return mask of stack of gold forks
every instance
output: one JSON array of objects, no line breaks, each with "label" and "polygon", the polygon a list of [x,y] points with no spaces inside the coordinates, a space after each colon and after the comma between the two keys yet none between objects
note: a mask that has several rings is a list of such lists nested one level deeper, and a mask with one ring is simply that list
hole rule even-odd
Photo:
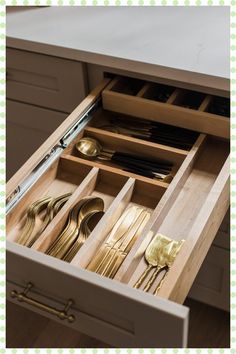
[{"label": "stack of gold forks", "polygon": [[[144,256],[147,266],[146,268],[134,285],[134,288],[140,288],[144,283],[143,291],[147,292],[152,291],[152,287],[154,286],[153,294],[156,295],[160,289],[166,277],[169,270],[173,264],[185,240],[176,241],[162,234],[158,233],[154,237],[146,249]],[[155,287],[155,282],[158,276],[164,270],[164,276],[162,276],[160,280]]]},{"label": "stack of gold forks", "polygon": [[24,224],[20,234],[16,242],[27,247],[31,247],[46,228],[47,226],[70,197],[72,193],[68,193],[55,198],[49,197],[44,197],[38,200],[33,203],[28,207]]},{"label": "stack of gold forks", "polygon": [[107,240],[102,246],[98,252],[95,257],[90,263],[87,268],[92,271],[110,278],[114,278],[114,277],[136,240],[140,235],[148,221],[150,217],[150,213],[146,210],[142,208],[136,206],[132,206],[125,211],[115,225],[112,230]]}]

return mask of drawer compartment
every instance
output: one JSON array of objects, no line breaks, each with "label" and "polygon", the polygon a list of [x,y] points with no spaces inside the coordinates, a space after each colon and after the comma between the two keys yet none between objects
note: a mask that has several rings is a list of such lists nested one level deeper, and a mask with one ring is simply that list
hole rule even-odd
[{"label": "drawer compartment", "polygon": [[30,192],[25,195],[25,196],[17,205],[8,215],[8,239],[17,242],[18,239],[24,224],[28,206],[35,202],[43,197],[57,197],[64,194],[69,193],[73,194],[77,188],[89,173],[91,168],[87,166],[79,165],[74,166],[73,163],[68,163],[67,161],[59,160],[54,163],[48,170],[37,182],[33,187]]},{"label": "drawer compartment", "polygon": [[[216,225],[213,219],[214,213],[216,218],[218,213],[216,205],[213,206],[213,199],[221,207],[226,211],[227,203],[224,202],[225,194],[216,196],[219,183],[226,184],[228,183],[221,170],[226,168],[225,161],[228,154],[228,146],[222,146],[217,142],[208,140],[202,148],[196,161],[187,175],[186,180],[182,187],[181,191],[170,206],[166,212],[162,211],[156,219],[151,229],[150,235],[142,240],[140,239],[127,258],[127,263],[129,262],[128,257],[130,257],[131,263],[130,268],[126,269],[124,277],[133,286],[146,267],[146,263],[143,256],[143,251],[155,233],[160,233],[177,240],[185,239],[185,242],[176,260],[168,273],[167,277],[160,290],[159,295],[170,298],[179,302],[183,302],[190,288],[200,266],[204,259],[218,229],[222,220],[217,220]],[[216,152],[218,148],[221,153],[214,158]],[[132,276],[129,280],[129,272]],[[179,274],[179,279],[175,276]]]},{"label": "drawer compartment", "polygon": [[[103,107],[108,110],[150,120],[182,127],[196,131],[229,139],[230,133],[230,125],[229,121],[230,111],[230,104],[229,99],[224,98],[220,99],[207,95],[192,91],[178,89],[174,90],[169,89],[169,91],[164,87],[153,84],[144,84],[142,88],[139,80],[139,85],[140,91],[134,90],[131,93],[125,89],[127,80],[119,77],[113,80],[102,93],[103,101]],[[160,95],[162,90],[164,98]],[[120,88],[124,86],[123,91]]]},{"label": "drawer compartment", "polygon": [[108,238],[113,227],[124,212],[133,206],[139,207],[148,212],[150,217],[140,235],[140,236],[145,235],[149,226],[149,221],[152,217],[154,211],[165,191],[159,186],[151,185],[145,182],[136,180],[136,182],[132,177],[123,190],[120,196],[114,202],[112,207],[104,218],[103,222],[101,221],[101,226],[94,230],[89,239],[81,249],[71,263],[77,266],[86,268],[96,255],[96,253],[102,245]]},{"label": "drawer compartment", "polygon": [[[187,156],[187,152],[177,151],[171,148],[154,144],[143,142],[142,140],[127,138],[127,137],[97,129],[88,127],[84,129],[83,133],[75,141],[72,148],[65,151],[64,157],[70,160],[80,161],[81,160],[88,165],[100,167],[100,168],[115,171],[124,175],[147,181],[152,184],[160,185],[164,188],[168,187],[169,183],[167,182],[155,179],[150,179],[145,176],[140,175],[134,172],[129,171],[129,166],[121,166],[115,161],[99,161],[97,158],[96,161],[89,161],[80,157],[75,147],[76,143],[83,137],[89,137],[95,139],[101,144],[104,149],[132,154],[132,155],[142,157],[143,160],[151,158],[158,161],[159,159],[172,165],[171,170],[171,174],[174,176],[184,160]],[[140,148],[142,152],[140,155]]]},{"label": "drawer compartment", "polygon": [[[103,126],[109,116],[114,114],[113,110],[99,105],[94,106],[95,100],[100,98],[106,82],[94,90],[53,135],[40,150],[42,158],[47,152],[49,147],[61,143],[62,153],[50,168],[47,168],[24,195],[20,195],[18,202],[8,214],[8,270],[7,279],[10,291],[14,290],[21,293],[29,281],[35,285],[28,296],[58,309],[70,299],[74,300],[70,311],[75,317],[75,322],[65,324],[82,331],[112,345],[119,347],[181,347],[187,345],[188,310],[182,304],[188,293],[212,243],[229,205],[229,146],[228,141],[200,133],[195,136],[188,150],[149,141],[124,134],[105,130]],[[135,242],[112,280],[89,270],[89,265],[98,251],[107,239],[113,227],[126,210],[133,205],[146,209],[151,215]],[[105,200],[105,213],[69,264],[44,253],[60,233],[71,208],[82,198],[89,195],[99,196]],[[147,246],[156,233],[160,233],[175,240],[185,239],[184,243],[165,279],[157,296],[132,287],[146,265],[144,261],[144,253]],[[28,248],[14,242],[24,211],[28,204],[48,191],[59,192],[68,191],[72,193],[71,197],[46,228],[32,247]],[[143,168],[152,161],[170,163],[173,179],[165,182],[158,177],[142,175],[141,171],[134,173],[111,160],[86,159],[77,153],[76,144],[86,137],[98,140],[102,148],[138,156],[143,158]],[[28,174],[30,166],[26,165],[9,183],[9,198],[15,190],[17,199],[17,186],[22,184],[22,173]],[[126,91],[135,95],[146,90],[142,82],[132,82]],[[174,88],[169,94],[168,100],[177,97],[178,93]],[[35,302],[26,299],[25,307],[30,302],[32,307]],[[43,309],[36,307],[35,312],[44,313]],[[163,324],[156,332],[156,322]],[[123,111],[129,120],[130,111]],[[122,91],[123,87],[118,85],[115,90]],[[16,295],[11,301],[18,301]],[[53,319],[50,313],[44,314]],[[147,119],[145,115],[139,118]]]},{"label": "drawer compartment", "polygon": [[40,54],[33,53],[15,49],[7,48],[7,98],[53,109],[59,111],[70,113],[86,95],[87,91],[86,84],[86,78],[84,64],[78,62]]}]

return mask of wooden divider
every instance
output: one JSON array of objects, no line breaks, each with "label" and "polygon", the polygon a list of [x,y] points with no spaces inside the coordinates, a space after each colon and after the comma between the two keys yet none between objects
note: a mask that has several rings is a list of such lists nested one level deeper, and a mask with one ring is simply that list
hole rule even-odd
[{"label": "wooden divider", "polygon": [[206,96],[199,108],[199,111],[203,111],[203,112],[207,110],[212,100],[213,96],[209,95],[206,95]]},{"label": "wooden divider", "polygon": [[159,186],[163,189],[167,189],[169,187],[169,183],[163,182],[159,180],[153,179],[139,175],[132,173],[124,171],[116,167],[110,166],[103,163],[81,159],[81,158],[70,155],[65,155],[61,158],[71,161],[73,161],[78,162],[91,167],[96,167],[102,170],[112,172],[118,175],[121,175],[127,177],[135,178],[136,180],[146,182],[150,184]]},{"label": "wooden divider", "polygon": [[169,104],[173,104],[173,103],[176,99],[177,97],[180,93],[180,89],[175,89],[171,96],[169,98],[166,103]]},{"label": "wooden divider", "polygon": [[106,148],[111,149],[115,151],[127,152],[137,154],[141,158],[142,156],[166,160],[175,164],[179,166],[187,155],[188,151],[181,149],[144,140],[139,139],[121,134],[119,134],[92,127],[86,127],[84,131],[84,136],[89,136],[94,138],[104,143],[104,149]]},{"label": "wooden divider", "polygon": [[[181,148],[177,148],[169,146],[167,142],[165,144],[152,141],[145,137],[141,138],[136,138],[130,135],[123,134],[118,131],[120,129],[116,125],[115,121],[117,117],[120,117],[121,115],[114,112],[104,110],[100,109],[95,113],[93,118],[85,129],[85,132],[78,137],[79,138],[87,132],[94,132],[100,134],[108,133],[112,139],[114,135],[122,140],[131,141],[135,142],[136,145],[139,144],[142,146],[151,146],[157,149],[161,149],[165,152],[170,150],[174,153],[181,155],[187,155],[189,151]],[[129,119],[131,117],[126,115],[122,114],[122,117],[124,121]],[[114,131],[108,129],[113,126],[114,126]],[[135,124],[133,128],[135,131]],[[70,149],[71,154],[72,149]],[[68,154],[68,151],[65,153]],[[147,123],[148,125],[148,120]],[[140,155],[140,150],[139,153]]]},{"label": "wooden divider", "polygon": [[146,92],[150,89],[150,83],[146,83],[137,94],[136,97],[143,97]]}]

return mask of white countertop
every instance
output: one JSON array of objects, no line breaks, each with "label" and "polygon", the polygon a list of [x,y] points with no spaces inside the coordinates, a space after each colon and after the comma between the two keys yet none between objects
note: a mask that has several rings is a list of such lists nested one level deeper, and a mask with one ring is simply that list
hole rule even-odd
[{"label": "white countertop", "polygon": [[157,77],[164,77],[214,89],[229,90],[230,67],[230,7],[215,7],[163,7],[62,7],[50,7],[8,14],[7,19],[7,46],[83,61],[113,68],[120,69]]}]

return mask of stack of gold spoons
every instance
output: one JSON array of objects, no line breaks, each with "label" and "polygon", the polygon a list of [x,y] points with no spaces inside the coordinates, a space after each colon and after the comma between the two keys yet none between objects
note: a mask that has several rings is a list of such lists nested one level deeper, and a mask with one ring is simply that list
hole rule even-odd
[{"label": "stack of gold spoons", "polygon": [[56,198],[48,197],[44,197],[31,204],[28,208],[24,225],[20,234],[17,240],[17,243],[30,247],[32,246],[58,212],[70,197],[72,193],[67,193]]},{"label": "stack of gold spoons", "polygon": [[67,261],[71,261],[74,256],[89,235],[92,229],[88,225],[89,221],[92,224],[91,220],[95,218],[98,222],[103,215],[104,203],[102,199],[97,197],[85,197],[78,202],[71,210],[68,217],[67,222],[65,226],[61,232],[52,244],[48,248],[45,253],[60,259],[63,259]]},{"label": "stack of gold spoons", "polygon": [[93,260],[89,264],[87,269],[91,270],[99,274],[103,275],[107,277],[114,278],[114,277],[125,258],[130,251],[137,238],[139,237],[143,229],[150,217],[150,213],[143,209],[139,207],[133,206],[125,211],[113,228],[106,242],[100,249]]},{"label": "stack of gold spoons", "polygon": [[85,241],[89,236],[92,231],[100,220],[104,214],[104,212],[102,211],[95,211],[85,216],[81,223],[79,234],[73,245],[71,247],[63,257],[62,259],[68,262],[71,262]]},{"label": "stack of gold spoons", "polygon": [[[142,284],[146,282],[143,290],[147,292],[151,289],[157,277],[162,270],[165,270],[165,273],[161,280],[158,283],[154,291],[155,296],[157,294],[167,274],[182,246],[185,240],[177,241],[173,240],[161,234],[156,234],[146,249],[144,257],[148,265],[145,270],[141,275],[134,285],[134,288],[140,288]],[[149,278],[151,270],[155,270],[154,271]]]}]

